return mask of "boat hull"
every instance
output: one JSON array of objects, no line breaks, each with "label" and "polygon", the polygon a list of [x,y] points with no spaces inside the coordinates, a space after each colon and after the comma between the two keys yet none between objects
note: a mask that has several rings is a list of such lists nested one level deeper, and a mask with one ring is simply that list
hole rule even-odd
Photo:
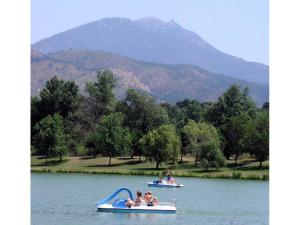
[{"label": "boat hull", "polygon": [[152,187],[163,188],[180,188],[184,186],[185,185],[179,184],[166,184],[162,183],[162,184],[150,182],[148,182],[148,187]]},{"label": "boat hull", "polygon": [[108,205],[107,204],[99,206],[98,205],[97,210],[100,212],[122,213],[151,213],[168,214],[172,214],[176,213],[176,207],[174,206],[145,206],[137,207],[125,208],[121,208],[113,207],[112,205]]}]

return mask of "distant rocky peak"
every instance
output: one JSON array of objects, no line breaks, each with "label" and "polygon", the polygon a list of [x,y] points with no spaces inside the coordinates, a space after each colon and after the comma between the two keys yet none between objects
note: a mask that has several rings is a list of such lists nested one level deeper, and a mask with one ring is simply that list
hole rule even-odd
[{"label": "distant rocky peak", "polygon": [[136,23],[140,25],[145,28],[152,29],[174,29],[174,28],[178,29],[178,28],[182,29],[182,28],[179,24],[174,21],[176,20],[171,20],[168,22],[166,22],[160,19],[153,17],[147,17],[133,21]]},{"label": "distant rocky peak", "polygon": [[148,16],[150,17],[145,17],[134,21],[141,24],[161,25],[165,25],[166,23],[166,22],[162,20],[155,17],[154,17]]},{"label": "distant rocky peak", "polygon": [[168,22],[167,23],[168,26],[170,26],[178,28],[183,28],[173,19]]}]

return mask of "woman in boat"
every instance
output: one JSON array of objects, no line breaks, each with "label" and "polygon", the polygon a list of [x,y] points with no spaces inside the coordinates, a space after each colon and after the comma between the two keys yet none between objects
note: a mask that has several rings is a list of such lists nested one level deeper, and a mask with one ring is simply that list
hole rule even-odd
[{"label": "woman in boat", "polygon": [[169,169],[167,171],[167,183],[172,184],[176,183],[175,179],[171,176],[171,173]]},{"label": "woman in boat", "polygon": [[153,196],[151,191],[147,191],[149,192],[146,192],[144,198],[147,205],[148,206],[156,206],[158,203],[158,198],[157,198]]},{"label": "woman in boat", "polygon": [[137,197],[135,201],[134,201],[130,199],[127,200],[126,205],[128,207],[135,206],[139,206],[144,200],[142,196],[142,193],[139,191],[137,191]]}]

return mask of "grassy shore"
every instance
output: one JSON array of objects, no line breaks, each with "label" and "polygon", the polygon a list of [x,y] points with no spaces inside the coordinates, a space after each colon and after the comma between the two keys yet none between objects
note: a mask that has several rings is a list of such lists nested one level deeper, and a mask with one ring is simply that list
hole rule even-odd
[{"label": "grassy shore", "polygon": [[258,163],[251,159],[240,159],[236,165],[233,160],[227,160],[227,166],[219,169],[211,169],[207,171],[204,171],[194,166],[193,158],[184,158],[183,163],[175,165],[167,165],[163,164],[157,171],[154,167],[154,163],[146,162],[143,158],[141,162],[138,158],[113,158],[110,166],[108,166],[108,157],[95,157],[97,158],[74,156],[65,158],[60,163],[58,158],[49,158],[47,165],[43,157],[32,156],[31,159],[31,171],[34,172],[68,173],[79,173],[102,174],[138,175],[147,175],[158,176],[162,173],[164,169],[168,168],[172,170],[172,174],[176,177],[190,177],[213,178],[236,179],[244,179],[265,180],[269,180],[269,163],[264,161],[262,168],[258,168]]}]

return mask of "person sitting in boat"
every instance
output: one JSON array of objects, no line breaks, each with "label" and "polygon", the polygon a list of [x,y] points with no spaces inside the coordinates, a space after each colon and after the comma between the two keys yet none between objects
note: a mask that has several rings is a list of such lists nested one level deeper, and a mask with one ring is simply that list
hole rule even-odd
[{"label": "person sitting in boat", "polygon": [[148,206],[156,206],[158,203],[158,198],[157,198],[153,196],[151,191],[147,191],[149,192],[146,192],[144,198],[147,205]]},{"label": "person sitting in boat", "polygon": [[152,183],[158,184],[163,183],[163,176],[162,178],[161,176],[159,180],[156,180]]},{"label": "person sitting in boat", "polygon": [[167,170],[167,183],[173,184],[177,182],[175,180],[171,175],[171,174],[169,170]]},{"label": "person sitting in boat", "polygon": [[139,191],[137,191],[137,197],[135,201],[134,201],[130,199],[127,200],[126,205],[128,207],[135,206],[139,206],[144,200],[142,196],[142,193]]}]

